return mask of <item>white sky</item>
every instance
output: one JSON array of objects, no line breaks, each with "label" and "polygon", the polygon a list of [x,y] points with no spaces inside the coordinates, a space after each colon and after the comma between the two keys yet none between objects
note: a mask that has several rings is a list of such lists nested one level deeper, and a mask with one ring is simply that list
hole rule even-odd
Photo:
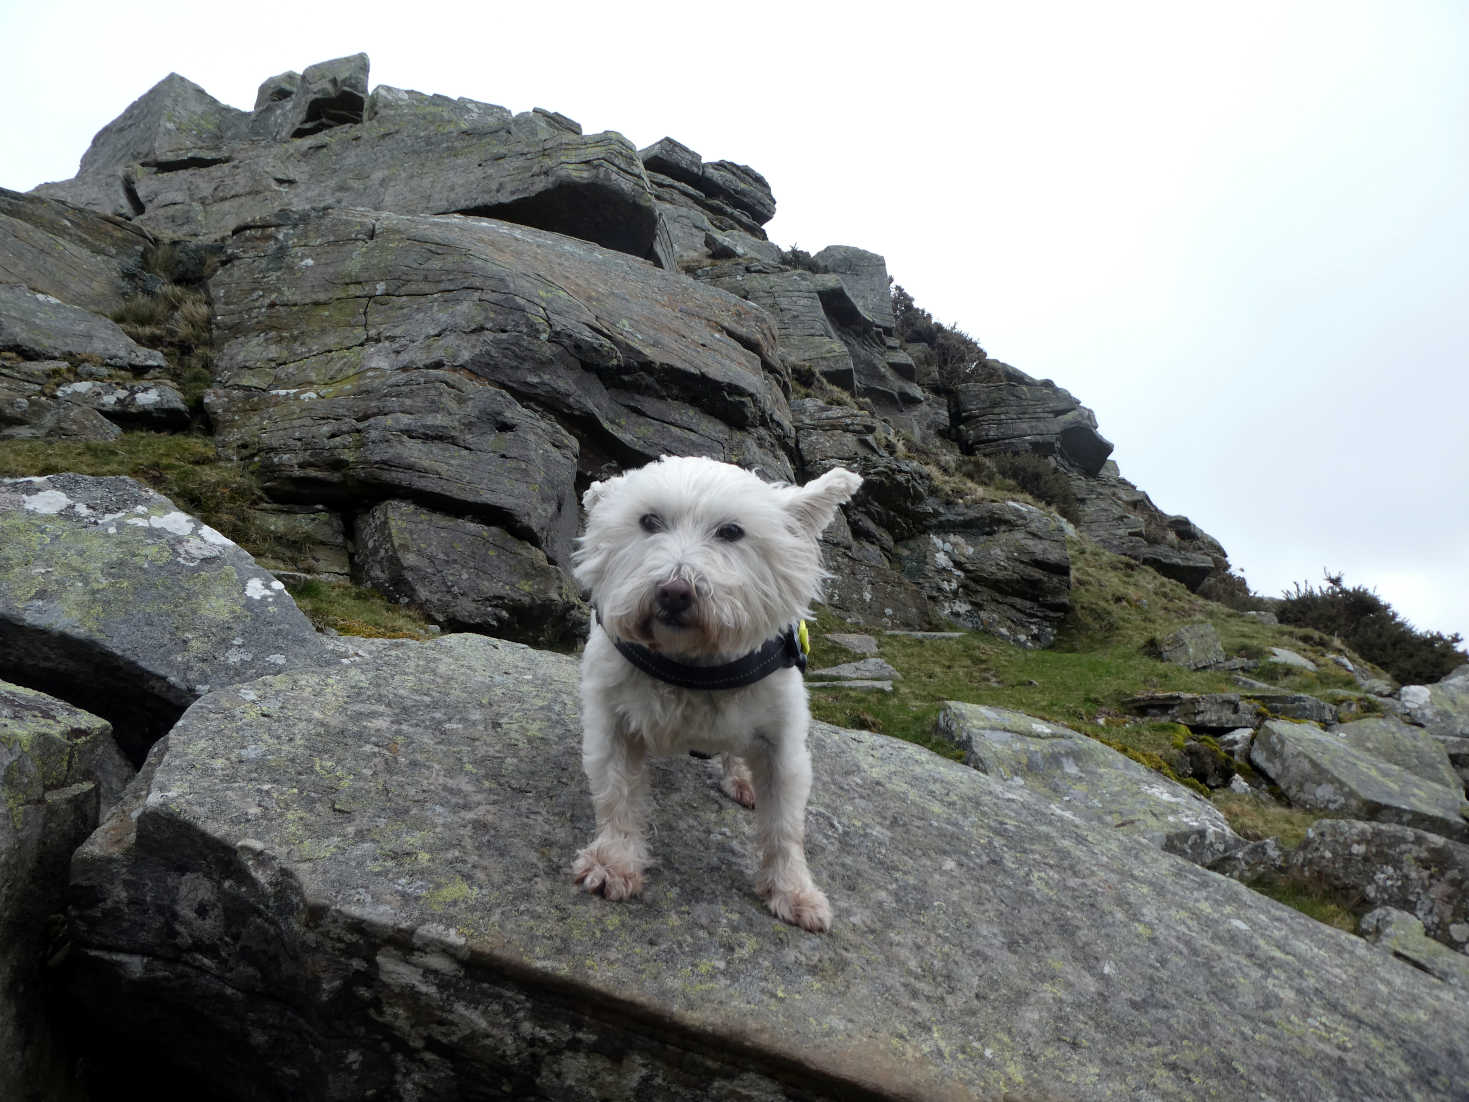
[{"label": "white sky", "polygon": [[885,255],[891,275],[940,320],[964,328],[995,356],[1065,387],[1095,411],[1122,470],[1166,511],[1185,513],[1221,541],[1256,591],[1269,596],[1330,569],[1375,589],[1418,628],[1469,634],[1469,463],[1469,5],[1459,0],[1190,3],[909,3],[553,4],[294,5],[267,13],[166,0],[140,4],[0,1],[0,185],[19,190],[72,175],[93,134],[171,70],[246,110],[265,77],[361,50],[372,56],[371,82],[566,113],[590,131],[617,129],[641,147],[669,134],[709,158],[745,162],[769,178],[780,209],[767,231],[781,245],[853,244]]}]

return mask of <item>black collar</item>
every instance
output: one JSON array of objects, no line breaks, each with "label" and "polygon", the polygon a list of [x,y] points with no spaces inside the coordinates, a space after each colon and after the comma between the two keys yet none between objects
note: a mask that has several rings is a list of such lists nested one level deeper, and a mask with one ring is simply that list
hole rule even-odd
[{"label": "black collar", "polygon": [[681,688],[700,690],[717,690],[738,688],[754,684],[777,670],[794,666],[804,672],[808,660],[799,640],[797,625],[792,625],[757,649],[733,661],[715,666],[694,666],[673,660],[640,645],[609,637],[616,648],[633,666],[652,677]]}]

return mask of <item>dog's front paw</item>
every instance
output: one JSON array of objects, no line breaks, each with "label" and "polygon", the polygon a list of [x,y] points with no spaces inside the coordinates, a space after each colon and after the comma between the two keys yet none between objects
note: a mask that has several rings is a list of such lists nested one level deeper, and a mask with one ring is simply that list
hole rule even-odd
[{"label": "dog's front paw", "polygon": [[789,891],[772,890],[766,894],[767,905],[775,916],[786,922],[811,932],[826,932],[830,929],[832,918],[831,906],[823,892],[813,885],[808,887]]},{"label": "dog's front paw", "polygon": [[572,871],[576,882],[587,892],[601,895],[608,900],[617,901],[639,894],[643,887],[643,873],[641,868],[634,864],[619,860],[600,847],[591,846],[579,852],[573,864]]}]

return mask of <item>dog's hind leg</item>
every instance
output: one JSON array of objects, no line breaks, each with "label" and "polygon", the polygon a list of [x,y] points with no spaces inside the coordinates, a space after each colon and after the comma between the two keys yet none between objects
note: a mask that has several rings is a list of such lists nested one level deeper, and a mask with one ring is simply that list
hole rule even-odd
[{"label": "dog's hind leg", "polygon": [[811,784],[811,763],[804,739],[787,738],[773,744],[766,742],[749,755],[749,763],[760,799],[756,811],[760,867],[756,883],[757,890],[777,917],[809,931],[824,932],[830,928],[832,915],[827,897],[813,882],[804,853],[805,810]]},{"label": "dog's hind leg", "polygon": [[733,754],[725,753],[720,755],[722,771],[722,776],[719,787],[724,794],[747,808],[756,807],[756,795],[749,767],[742,758]]},{"label": "dog's hind leg", "polygon": [[597,835],[590,844],[579,852],[571,868],[577,883],[587,892],[598,893],[610,900],[619,900],[640,893],[649,857],[645,836],[648,799],[648,778],[645,766],[646,750],[642,740],[611,727],[587,722],[584,732],[583,763],[590,787],[597,823]]}]

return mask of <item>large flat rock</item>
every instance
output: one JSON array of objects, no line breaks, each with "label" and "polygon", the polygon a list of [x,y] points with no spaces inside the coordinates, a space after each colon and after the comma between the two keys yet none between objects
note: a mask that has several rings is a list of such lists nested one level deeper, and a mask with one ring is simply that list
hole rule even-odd
[{"label": "large flat rock", "polygon": [[1180,859],[1061,814],[1022,788],[874,734],[816,726],[807,853],[837,912],[830,935],[808,935],[771,918],[751,888],[751,815],[718,793],[716,771],[687,757],[657,764],[652,838],[659,862],[642,899],[615,905],[574,888],[568,862],[594,825],[581,773],[574,660],[480,637],[452,636],[348,667],[276,676],[210,693],[185,715],[121,809],[86,844],[74,864],[76,982],[94,1022],[127,1033],[127,1058],[108,1072],[121,1085],[157,1077],[182,1060],[222,1098],[529,1097],[568,1099],[774,1098],[1453,1098],[1469,1078],[1469,1006],[1440,983],[1370,947]]},{"label": "large flat rock", "polygon": [[26,360],[86,362],[116,368],[139,370],[164,368],[165,361],[162,353],[139,346],[110,319],[19,284],[0,284],[0,353],[10,353]]},{"label": "large flat rock", "polygon": [[1368,716],[1333,728],[1330,732],[1366,753],[1396,765],[1433,783],[1451,788],[1462,787],[1463,781],[1458,775],[1441,740],[1392,716]]}]

